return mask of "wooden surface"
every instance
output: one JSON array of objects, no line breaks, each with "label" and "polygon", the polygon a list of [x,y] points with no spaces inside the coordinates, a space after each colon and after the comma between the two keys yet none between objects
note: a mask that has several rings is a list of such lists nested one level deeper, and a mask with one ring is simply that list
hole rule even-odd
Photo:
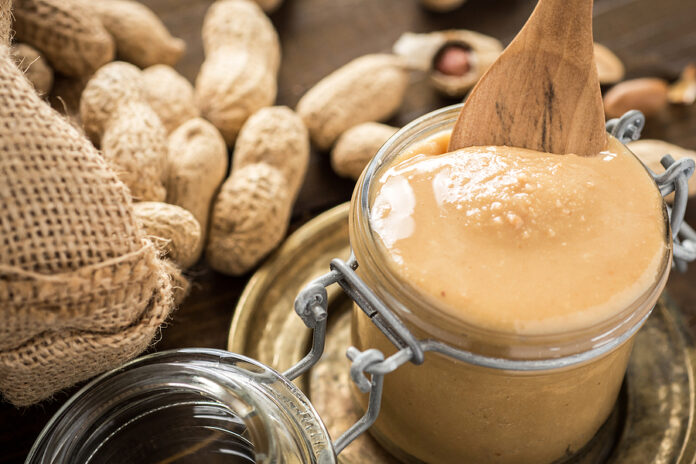
[{"label": "wooden surface", "polygon": [[[523,24],[534,6],[534,0],[471,0],[457,11],[447,14],[436,14],[423,11],[415,0],[288,0],[271,18],[278,29],[283,47],[283,63],[280,69],[278,103],[293,107],[304,92],[323,76],[353,58],[369,52],[387,51],[403,31],[423,32],[448,28],[467,28],[494,36],[507,44]],[[675,79],[685,64],[696,59],[696,2],[692,0],[596,0],[594,15],[594,39],[610,47],[626,64],[628,77],[655,76]],[[248,277],[232,278],[217,274],[200,264],[189,272],[194,281],[192,293],[181,308],[173,315],[156,346],[158,350],[192,346],[224,348],[232,311]],[[41,428],[73,390],[56,394],[54,401],[28,408],[18,409],[0,402],[0,463],[22,462]],[[307,178],[294,210],[292,229],[330,207],[350,199],[353,183],[332,174],[326,154],[313,153]],[[177,69],[193,81],[202,60],[200,28],[205,10],[211,2],[204,0],[146,0],[147,4],[160,15],[173,32],[187,42],[188,50]],[[661,138],[688,148],[696,149],[696,105],[685,108],[672,108],[648,120],[644,138]],[[429,86],[423,75],[414,75],[404,106],[390,123],[401,125],[431,110],[455,102],[439,97]],[[691,328],[696,331],[696,264],[685,275],[672,274],[667,289],[683,311]],[[696,207],[691,207],[687,214],[688,221],[696,226]]]}]

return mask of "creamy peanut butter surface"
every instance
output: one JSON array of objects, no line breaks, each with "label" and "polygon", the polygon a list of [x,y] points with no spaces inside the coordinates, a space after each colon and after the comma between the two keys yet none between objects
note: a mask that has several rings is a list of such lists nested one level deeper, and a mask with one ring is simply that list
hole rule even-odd
[{"label": "creamy peanut butter surface", "polygon": [[663,210],[660,194],[640,163],[617,141],[611,137],[607,150],[594,157],[563,156],[510,147],[472,147],[445,154],[448,134],[441,134],[413,146],[386,169],[374,188],[370,223],[380,239],[397,274],[437,303],[437,307],[465,322],[489,329],[522,334],[544,334],[586,328],[607,320],[639,298],[656,280],[665,250]]}]

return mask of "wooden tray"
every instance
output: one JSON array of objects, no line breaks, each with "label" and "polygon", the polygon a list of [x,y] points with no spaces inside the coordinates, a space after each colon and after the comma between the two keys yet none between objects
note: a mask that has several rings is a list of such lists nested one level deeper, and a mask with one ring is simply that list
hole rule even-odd
[{"label": "wooden tray", "polygon": [[[663,295],[646,324],[637,335],[625,382],[613,413],[592,441],[570,463],[585,464],[611,463],[622,464],[683,464],[696,462],[696,442],[693,422],[696,408],[694,390],[695,346],[687,332],[676,307]],[[295,232],[279,250],[252,277],[237,305],[228,338],[228,349],[254,358],[280,371],[287,369],[305,355],[309,348],[310,332],[292,310],[294,298],[303,286],[328,270],[331,258],[347,259],[350,253],[348,241],[348,203],[330,210],[314,219]],[[311,399],[334,439],[359,418],[361,413],[352,401],[346,349],[349,345],[349,311],[352,303],[335,284],[329,288],[329,326],[326,349],[322,359],[310,373],[295,381]],[[340,455],[340,463],[397,463],[366,433],[353,443]]]}]

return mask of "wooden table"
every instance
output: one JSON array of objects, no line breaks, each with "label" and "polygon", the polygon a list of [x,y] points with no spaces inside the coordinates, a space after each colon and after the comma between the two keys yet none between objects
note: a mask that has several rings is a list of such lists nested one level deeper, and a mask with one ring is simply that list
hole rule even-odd
[{"label": "wooden table", "polygon": [[[283,48],[283,62],[279,77],[278,103],[294,107],[301,95],[323,76],[350,60],[363,54],[388,50],[401,33],[407,31],[423,32],[449,28],[467,28],[488,34],[508,43],[523,24],[535,4],[534,0],[471,0],[462,8],[450,14],[436,14],[423,11],[415,0],[288,0],[271,18],[278,29]],[[657,76],[673,80],[687,63],[696,60],[696,4],[693,0],[596,0],[594,26],[595,39],[611,48],[626,64],[628,77]],[[193,291],[180,309],[176,310],[155,349],[160,350],[182,347],[206,347],[225,348],[228,328],[236,302],[249,276],[234,278],[215,273],[200,263],[188,272],[193,281]],[[42,427],[74,390],[56,394],[54,401],[28,408],[18,409],[0,402],[0,463],[22,462]],[[350,199],[353,183],[337,177],[330,169],[328,154],[313,152],[308,174],[293,213],[292,230],[328,208]],[[193,81],[203,59],[200,32],[202,18],[211,0],[145,0],[147,4],[159,15],[173,32],[187,42],[188,50],[178,66],[179,71]],[[660,138],[692,149],[696,148],[696,105],[689,107],[674,107],[649,120],[643,138]],[[424,76],[414,74],[406,100],[398,114],[390,123],[400,125],[436,108],[457,102],[439,97],[429,86]],[[696,331],[696,264],[685,274],[673,274],[668,285],[669,293],[682,309],[690,328]],[[687,221],[696,226],[696,207],[691,207],[687,214]]]}]

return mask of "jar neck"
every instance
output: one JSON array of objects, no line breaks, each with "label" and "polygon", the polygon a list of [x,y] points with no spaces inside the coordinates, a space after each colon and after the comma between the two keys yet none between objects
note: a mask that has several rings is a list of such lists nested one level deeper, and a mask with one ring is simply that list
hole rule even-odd
[{"label": "jar neck", "polygon": [[[164,457],[190,455],[196,459],[207,460],[206,456],[229,455],[233,462],[276,463],[301,462],[330,464],[335,462],[332,446],[326,430],[318,415],[304,395],[293,385],[274,371],[251,359],[218,350],[185,349],[158,353],[140,358],[95,380],[83,388],[59,410],[42,432],[29,455],[26,463],[79,462],[103,462],[111,456],[131,452],[130,448],[140,446],[142,451],[132,451],[138,462],[159,462]],[[149,431],[147,439],[137,436],[141,428]],[[138,444],[139,438],[150,443],[145,445]]]},{"label": "jar neck", "polygon": [[[671,246],[667,247],[655,282],[629,306],[610,318],[590,327],[570,332],[539,335],[524,335],[494,331],[469,324],[440,309],[437,302],[428,298],[395,273],[393,266],[389,265],[387,253],[378,246],[379,239],[371,226],[370,213],[374,185],[381,174],[397,156],[414,143],[446,130],[451,130],[458,116],[461,105],[454,105],[421,117],[399,131],[381,148],[363,173],[356,186],[351,203],[350,224],[350,243],[359,265],[358,272],[370,288],[405,322],[418,338],[437,340],[480,356],[510,360],[541,360],[574,357],[587,353],[603,353],[624,341],[642,325],[655,304],[666,282],[671,265]],[[662,208],[665,224],[665,243],[671,244],[666,208]]]}]

